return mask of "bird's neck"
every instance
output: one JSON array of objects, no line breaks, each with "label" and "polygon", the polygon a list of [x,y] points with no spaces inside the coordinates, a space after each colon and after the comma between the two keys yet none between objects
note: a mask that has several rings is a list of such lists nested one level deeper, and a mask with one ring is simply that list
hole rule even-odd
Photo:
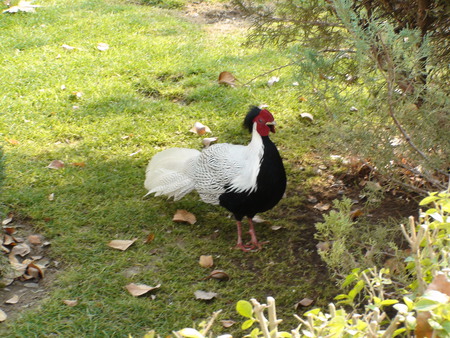
[{"label": "bird's neck", "polygon": [[[263,156],[264,152],[264,147],[263,138],[257,131],[256,128],[256,122],[253,127],[252,136],[251,142],[249,143],[248,147],[250,152],[254,154],[259,158],[259,162],[260,162]],[[268,138],[268,136],[263,137],[265,138]]]}]

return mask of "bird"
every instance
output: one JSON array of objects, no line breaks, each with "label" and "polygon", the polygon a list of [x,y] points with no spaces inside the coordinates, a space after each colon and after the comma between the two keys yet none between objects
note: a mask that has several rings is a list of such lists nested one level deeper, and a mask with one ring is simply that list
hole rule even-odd
[{"label": "bird", "polygon": [[[251,106],[244,120],[243,125],[251,134],[251,140],[248,145],[224,143],[213,144],[201,151],[187,148],[169,148],[154,155],[147,166],[144,186],[148,191],[147,195],[152,194],[156,196],[164,195],[177,201],[193,190],[197,191],[200,198],[205,203],[222,206],[234,215],[237,226],[237,241],[235,248],[245,251],[259,251],[266,242],[259,242],[256,235],[253,219],[256,214],[267,211],[276,206],[285,193],[287,181],[286,174],[282,159],[276,146],[269,138],[269,133],[275,133],[275,121],[273,115],[267,109]],[[249,225],[250,242],[244,244],[242,237],[242,220],[247,217]]]}]

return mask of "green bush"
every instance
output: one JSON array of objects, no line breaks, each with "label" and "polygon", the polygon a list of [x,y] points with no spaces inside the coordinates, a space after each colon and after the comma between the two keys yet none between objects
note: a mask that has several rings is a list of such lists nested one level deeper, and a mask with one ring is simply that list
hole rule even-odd
[{"label": "green bush", "polygon": [[[322,126],[325,147],[346,156],[352,154],[386,178],[386,182],[394,186],[399,185],[424,194],[429,190],[444,190],[449,177],[447,169],[450,157],[450,131],[445,126],[450,124],[449,78],[450,46],[445,38],[447,12],[450,8],[448,1],[440,0],[427,2],[422,9],[415,1],[396,2],[394,6],[385,1],[334,0],[330,1],[313,0],[301,1],[282,0],[278,2],[234,0],[252,19],[253,27],[248,39],[250,43],[274,43],[292,49],[292,57],[296,63],[299,82],[307,85],[299,87],[301,100],[298,109],[310,112]],[[424,13],[432,13],[425,20]],[[313,87],[313,91],[309,92],[304,89]]]}]

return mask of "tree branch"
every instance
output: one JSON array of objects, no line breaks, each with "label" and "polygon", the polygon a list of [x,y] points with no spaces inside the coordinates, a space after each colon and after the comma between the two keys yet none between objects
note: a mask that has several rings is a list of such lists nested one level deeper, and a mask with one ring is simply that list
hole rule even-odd
[{"label": "tree branch", "polygon": [[[269,74],[273,72],[281,69],[284,68],[291,66],[297,63],[299,61],[297,61],[284,65],[280,66],[276,68],[266,72],[258,75],[242,85],[245,86],[246,86],[258,78]],[[302,60],[298,60],[300,61]]]}]

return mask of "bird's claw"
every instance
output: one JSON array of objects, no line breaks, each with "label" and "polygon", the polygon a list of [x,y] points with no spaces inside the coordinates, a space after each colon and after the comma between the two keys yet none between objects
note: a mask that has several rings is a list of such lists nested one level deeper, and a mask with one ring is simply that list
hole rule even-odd
[{"label": "bird's claw", "polygon": [[233,248],[241,250],[245,252],[256,252],[261,250],[263,245],[269,243],[268,241],[266,242],[249,242],[246,244],[245,245],[241,243],[238,244]]}]

